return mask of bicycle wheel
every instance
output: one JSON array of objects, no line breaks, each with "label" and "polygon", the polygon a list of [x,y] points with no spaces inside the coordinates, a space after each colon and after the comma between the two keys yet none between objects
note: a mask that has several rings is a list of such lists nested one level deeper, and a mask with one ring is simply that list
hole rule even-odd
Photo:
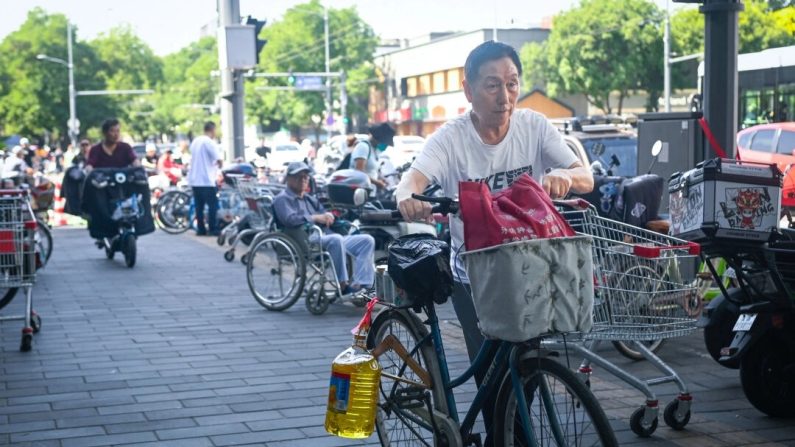
[{"label": "bicycle wheel", "polygon": [[[614,433],[604,412],[593,394],[573,372],[555,361],[547,358],[530,358],[522,361],[519,367],[532,431],[537,446],[618,446]],[[510,447],[527,446],[525,435],[518,409],[510,373],[505,376],[500,387],[494,414],[494,445]]]},{"label": "bicycle wheel", "polygon": [[[630,322],[640,325],[649,324],[649,319],[641,315],[651,315],[664,314],[664,309],[670,303],[658,303],[656,297],[665,293],[660,290],[663,274],[656,269],[646,265],[635,265],[627,269],[618,277],[612,286],[616,292],[615,296],[620,299],[611,302],[612,310],[619,315],[626,324]],[[639,350],[633,349],[632,345],[623,341],[612,341],[614,346],[621,354],[630,359],[638,361],[645,359]],[[640,341],[650,350],[656,353],[664,343],[663,339],[658,338],[650,341]],[[656,309],[661,307],[663,311]]]},{"label": "bicycle wheel", "polygon": [[170,191],[162,196],[158,202],[156,208],[156,215],[162,229],[168,233],[175,234],[183,233],[189,229],[192,217],[190,211],[190,207],[192,200],[191,194],[181,191]]},{"label": "bicycle wheel", "polygon": [[298,299],[302,293],[306,276],[306,269],[304,259],[297,247],[296,243],[286,236],[278,233],[273,233],[263,237],[252,247],[246,255],[246,261],[247,279],[250,290],[257,302],[268,310],[281,311],[291,307]]},{"label": "bicycle wheel", "polygon": [[[376,419],[376,429],[382,446],[412,446],[455,445],[452,443],[434,442],[433,424],[430,418],[427,401],[422,400],[427,388],[386,377],[387,374],[421,384],[421,378],[392,350],[387,350],[377,359],[382,367],[382,379],[380,384],[379,403]],[[386,309],[376,317],[370,329],[367,342],[368,348],[372,349],[379,345],[389,334],[395,337],[417,363],[430,374],[432,383],[442,384],[438,363],[431,341],[427,336],[428,332],[418,318],[404,310]],[[442,413],[447,415],[447,408],[444,392],[440,385],[429,389],[432,407]],[[447,425],[437,422],[440,432],[445,433]]]}]

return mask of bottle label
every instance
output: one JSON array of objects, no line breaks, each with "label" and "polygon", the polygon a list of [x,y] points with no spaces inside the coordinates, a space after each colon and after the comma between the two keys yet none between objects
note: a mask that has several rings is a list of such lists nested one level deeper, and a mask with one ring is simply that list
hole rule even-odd
[{"label": "bottle label", "polygon": [[335,372],[332,372],[330,383],[328,408],[336,412],[343,413],[347,412],[349,399],[350,383],[350,374],[343,374]]}]

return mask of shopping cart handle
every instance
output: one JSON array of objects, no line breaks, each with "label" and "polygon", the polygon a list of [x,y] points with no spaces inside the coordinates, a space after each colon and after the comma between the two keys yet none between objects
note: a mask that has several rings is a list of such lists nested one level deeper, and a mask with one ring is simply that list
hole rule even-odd
[{"label": "shopping cart handle", "polygon": [[576,210],[584,210],[590,208],[591,204],[587,200],[579,198],[574,199],[558,200],[553,200],[553,204],[557,207],[562,207],[571,209]]},{"label": "shopping cart handle", "polygon": [[693,242],[688,242],[684,245],[662,246],[651,246],[639,244],[633,246],[633,254],[639,257],[651,259],[658,258],[663,251],[670,250],[687,250],[689,255],[695,256],[700,254],[700,244]]}]

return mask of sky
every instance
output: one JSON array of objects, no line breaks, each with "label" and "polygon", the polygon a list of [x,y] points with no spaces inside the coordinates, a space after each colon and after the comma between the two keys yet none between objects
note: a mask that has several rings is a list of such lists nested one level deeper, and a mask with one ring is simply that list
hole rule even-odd
[{"label": "sky", "polygon": [[[1,0],[3,18],[0,22],[0,39],[19,28],[32,8],[39,6],[51,13],[57,12],[65,14],[77,26],[79,39],[90,39],[123,22],[131,25],[136,34],[149,44],[158,55],[165,55],[176,51],[199,38],[201,27],[215,19],[217,0]],[[372,26],[376,34],[383,38],[411,38],[433,31],[461,31],[482,28],[539,25],[542,20],[576,4],[574,0],[325,0],[325,4],[332,8],[356,6],[361,17]],[[241,16],[251,15],[259,19],[277,20],[289,8],[307,0],[240,0]],[[654,0],[660,7],[665,8],[667,0]]]}]

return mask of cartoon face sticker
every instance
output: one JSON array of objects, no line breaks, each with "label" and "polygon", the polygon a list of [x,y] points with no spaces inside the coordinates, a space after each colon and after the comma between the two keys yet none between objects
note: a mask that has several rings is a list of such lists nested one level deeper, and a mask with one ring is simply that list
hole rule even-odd
[{"label": "cartoon face sticker", "polygon": [[676,234],[681,231],[685,212],[685,199],[682,191],[680,190],[670,196],[670,201],[669,205],[671,221],[671,228],[674,234]]},{"label": "cartoon face sticker", "polygon": [[756,216],[761,205],[761,193],[759,190],[745,189],[740,189],[735,199],[736,208],[740,218],[740,228],[755,229],[754,218]]}]

